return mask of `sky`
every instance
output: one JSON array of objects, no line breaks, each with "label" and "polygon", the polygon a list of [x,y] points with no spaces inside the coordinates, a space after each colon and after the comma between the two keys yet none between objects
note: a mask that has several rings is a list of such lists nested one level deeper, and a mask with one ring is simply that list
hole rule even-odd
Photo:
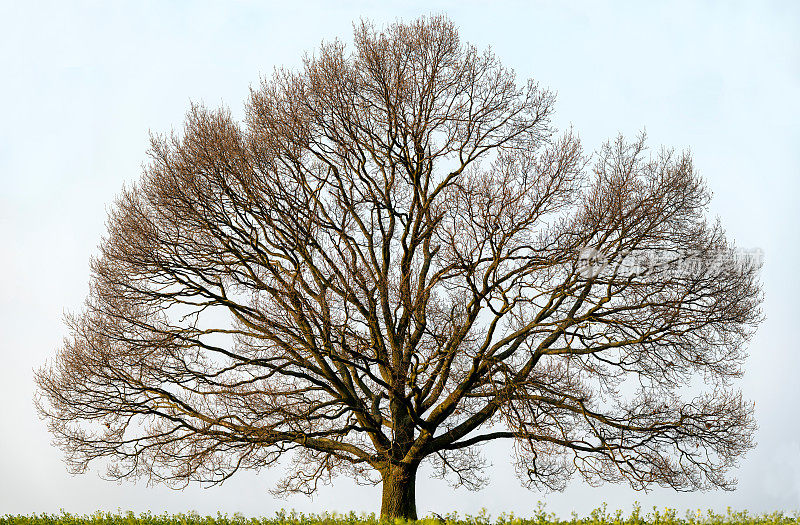
[{"label": "sky", "polygon": [[63,313],[79,309],[88,291],[89,262],[103,236],[107,211],[124,185],[138,179],[146,154],[149,133],[179,129],[191,101],[227,106],[240,119],[249,88],[278,66],[297,67],[304,52],[311,52],[325,39],[351,40],[352,23],[363,17],[380,24],[444,12],[458,25],[463,40],[492,51],[522,79],[533,78],[558,93],[556,124],[574,127],[589,152],[620,133],[630,136],[646,129],[650,145],[689,149],[714,195],[710,208],[739,247],[763,249],[764,322],[751,342],[741,389],[756,405],[758,446],[744,457],[734,475],[740,483],[734,492],[677,493],[664,488],[639,493],[619,484],[592,488],[576,480],[562,493],[531,492],[519,486],[505,444],[487,446],[491,484],[474,494],[420,474],[417,487],[419,513],[476,513],[484,506],[494,517],[504,511],[530,517],[540,500],[557,516],[584,515],[602,504],[629,512],[635,500],[645,509],[660,508],[725,510],[727,506],[756,513],[800,510],[800,380],[800,349],[795,336],[797,298],[800,294],[800,206],[800,2],[444,2],[440,1],[366,2],[166,2],[0,1],[0,244],[0,514],[99,511],[241,513],[247,516],[270,516],[280,508],[309,512],[378,511],[380,488],[358,486],[345,477],[321,489],[313,499],[302,496],[276,500],[267,490],[285,473],[282,468],[240,474],[220,487],[190,486],[181,491],[139,483],[103,481],[98,467],[82,475],[70,475],[33,406],[33,371],[54,354],[66,332]]}]

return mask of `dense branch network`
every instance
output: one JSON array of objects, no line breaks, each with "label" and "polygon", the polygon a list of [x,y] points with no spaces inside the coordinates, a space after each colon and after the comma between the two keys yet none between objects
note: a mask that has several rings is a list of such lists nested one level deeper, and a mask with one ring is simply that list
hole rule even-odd
[{"label": "dense branch network", "polygon": [[366,22],[356,27],[353,51],[338,42],[325,45],[296,72],[280,70],[251,91],[245,124],[234,123],[228,111],[192,106],[181,135],[153,138],[150,162],[140,182],[124,190],[113,207],[85,309],[69,320],[72,332],[55,360],[37,373],[42,411],[76,471],[98,458],[109,458],[112,476],[221,482],[239,469],[266,467],[293,450],[296,462],[280,490],[308,492],[337,472],[375,483],[428,459],[457,485],[481,486],[479,446],[490,439],[514,439],[518,473],[527,484],[559,489],[575,471],[591,482],[627,480],[638,489],[655,483],[684,490],[733,484],[723,474],[752,443],[752,408],[729,383],[741,374],[745,343],[759,319],[758,263],[735,259],[719,225],[705,220],[708,194],[687,153],[647,154],[644,139],[612,141],[587,159],[574,133],[558,134],[551,125],[554,96],[531,81],[521,86],[493,55],[462,44],[453,25],[442,17],[376,30]]}]

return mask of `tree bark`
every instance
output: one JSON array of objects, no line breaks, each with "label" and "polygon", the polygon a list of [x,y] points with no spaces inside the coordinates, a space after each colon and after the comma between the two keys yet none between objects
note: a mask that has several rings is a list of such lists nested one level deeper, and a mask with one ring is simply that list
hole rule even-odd
[{"label": "tree bark", "polygon": [[391,465],[382,474],[382,502],[380,515],[382,519],[389,519],[402,518],[408,520],[417,520],[415,489],[417,466],[401,465]]}]

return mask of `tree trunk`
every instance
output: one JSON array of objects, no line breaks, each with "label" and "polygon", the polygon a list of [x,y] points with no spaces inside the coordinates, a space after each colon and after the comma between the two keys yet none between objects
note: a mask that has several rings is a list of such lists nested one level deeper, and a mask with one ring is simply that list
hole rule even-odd
[{"label": "tree trunk", "polygon": [[408,520],[417,520],[415,488],[417,466],[399,465],[391,465],[382,475],[382,500],[380,516],[384,519],[402,518]]}]

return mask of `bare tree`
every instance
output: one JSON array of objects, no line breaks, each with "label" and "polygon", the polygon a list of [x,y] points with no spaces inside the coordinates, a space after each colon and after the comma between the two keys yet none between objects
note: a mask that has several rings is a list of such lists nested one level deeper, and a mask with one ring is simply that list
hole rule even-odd
[{"label": "bare tree", "polygon": [[526,486],[559,490],[576,471],[589,483],[628,481],[637,490],[655,484],[686,490],[734,486],[724,474],[753,443],[753,408],[730,384],[742,371],[744,346],[760,319],[759,262],[736,258],[719,225],[704,218],[709,196],[687,153],[647,153],[643,139],[612,141],[588,158],[573,132],[558,134],[551,124],[554,96],[530,80],[521,86],[493,55],[460,43],[456,29],[445,17],[432,17],[379,30],[365,22],[355,27],[352,51],[339,41],[323,45],[298,72],[280,70],[251,92],[244,125],[233,121],[228,111],[191,107],[181,136],[153,137],[149,164],[138,183],[123,190],[112,209],[84,311],[69,319],[71,334],[52,362],[38,371],[39,407],[74,471],[83,471],[91,460],[105,458],[111,476],[178,483],[221,482],[239,470],[267,467],[292,450],[293,466],[277,490],[309,492],[338,473],[383,486],[381,516],[416,518],[415,479],[422,460],[456,485],[478,488],[484,482],[479,445],[494,439],[513,439],[517,471]]}]

